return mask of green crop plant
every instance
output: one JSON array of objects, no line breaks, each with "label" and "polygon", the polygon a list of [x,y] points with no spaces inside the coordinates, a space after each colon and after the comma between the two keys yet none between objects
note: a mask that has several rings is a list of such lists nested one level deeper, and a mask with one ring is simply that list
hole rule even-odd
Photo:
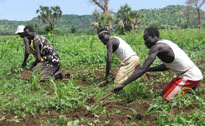
[{"label": "green crop plant", "polygon": [[[46,117],[39,120],[39,125],[65,125],[69,122],[76,125],[97,125],[101,124],[108,125],[158,125],[162,126],[167,125],[173,126],[178,125],[189,125],[200,126],[204,125],[205,116],[205,103],[204,88],[198,89],[190,94],[182,94],[174,98],[172,102],[165,102],[159,95],[165,85],[170,82],[172,78],[177,76],[171,72],[162,72],[150,73],[150,79],[148,80],[142,77],[128,85],[121,91],[109,97],[105,101],[109,100],[111,104],[105,105],[103,101],[96,103],[95,100],[107,94],[116,85],[111,82],[104,87],[96,87],[96,84],[103,81],[106,69],[106,55],[107,49],[100,41],[97,35],[75,34],[53,34],[43,35],[49,40],[61,59],[61,69],[71,74],[71,78],[67,78],[62,81],[57,81],[49,80],[45,82],[41,82],[38,74],[33,73],[29,80],[25,80],[21,78],[21,73],[25,70],[21,67],[24,57],[24,44],[22,39],[18,36],[0,36],[0,96],[0,123],[8,121],[18,122],[19,125],[30,116],[35,117],[41,116]],[[190,57],[201,70],[205,76],[205,33],[204,29],[179,29],[169,30],[165,29],[160,31],[161,39],[168,39],[177,43]],[[119,36],[129,43],[140,59],[141,65],[147,57],[149,51],[144,44],[143,35],[143,31],[127,33]],[[120,122],[113,122],[109,116],[115,117],[116,114],[123,115],[115,105],[121,107],[135,108],[127,111],[133,111],[134,116],[140,113],[145,119],[140,120],[132,119],[126,124]],[[70,113],[79,110],[89,111],[92,116],[90,117],[83,116],[78,118],[70,117]],[[120,66],[121,61],[114,55],[112,57],[112,76],[114,76]],[[27,64],[27,70],[35,59],[33,58]],[[158,58],[152,66],[161,64],[161,62]],[[85,81],[90,83],[86,85],[83,85]],[[57,117],[51,117],[54,112]],[[153,117],[157,119],[153,121],[150,121]],[[14,116],[8,119],[8,115]],[[205,83],[204,78],[201,83]],[[131,106],[136,104],[140,106]],[[102,120],[103,117],[107,120]],[[123,117],[127,119],[126,115]],[[38,118],[31,118],[34,120]],[[78,82],[82,82],[80,85]],[[29,58],[33,57],[30,55]]]},{"label": "green crop plant", "polygon": [[38,74],[37,73],[33,73],[31,78],[29,82],[30,82],[31,89],[34,90],[38,90],[40,87],[40,78]]}]

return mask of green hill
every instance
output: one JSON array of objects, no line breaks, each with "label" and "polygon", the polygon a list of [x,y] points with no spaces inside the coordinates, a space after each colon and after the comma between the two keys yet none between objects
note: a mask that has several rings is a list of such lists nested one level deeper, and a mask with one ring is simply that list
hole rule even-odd
[{"label": "green hill", "polygon": [[[185,27],[186,22],[186,18],[182,15],[183,11],[185,8],[185,6],[178,5],[176,6],[168,6],[164,8],[158,9],[143,9],[138,11],[140,15],[143,15],[144,19],[141,19],[142,25],[142,27],[146,27],[150,25],[156,25],[162,28],[172,27],[174,28],[178,27],[182,28]],[[63,15],[61,19],[57,21],[56,25],[56,29],[61,32],[70,32],[71,28],[74,27],[76,28],[76,32],[87,32],[92,30],[91,25],[90,27],[90,22],[94,21],[94,17],[91,15],[81,15],[83,16],[75,15]],[[15,31],[18,25],[21,24],[27,25],[28,24],[36,27],[41,30],[45,30],[44,29],[46,25],[45,25],[40,22],[42,21],[37,18],[33,18],[32,20],[28,21],[18,21],[0,20],[0,33],[1,35],[8,34],[14,34]],[[188,26],[192,28],[197,27],[197,23],[196,16],[197,16],[196,12],[194,8],[192,8],[193,13],[192,11],[190,14],[189,24]],[[201,17],[204,18],[205,13],[202,11],[203,16]]]},{"label": "green hill", "polygon": [[[57,30],[63,31],[66,32],[70,32],[70,29],[73,27],[75,27],[78,33],[79,32],[85,32],[91,30],[90,22],[94,21],[94,17],[91,15],[81,15],[83,16],[75,15],[63,15],[62,18],[57,21],[55,25]],[[0,20],[0,34],[14,34],[15,31],[18,25],[22,24],[27,25],[31,25],[35,27],[36,24],[39,30],[40,29],[45,29],[43,28],[47,25],[43,24],[42,24],[41,20],[37,18],[33,18],[32,20],[28,21],[14,21],[4,20]]]},{"label": "green hill", "polygon": [[[142,19],[142,24],[143,26],[147,26],[151,24],[159,25],[165,27],[178,27],[182,28],[185,27],[187,21],[185,17],[184,15],[183,17],[183,13],[186,7],[184,6],[179,5],[175,6],[171,5],[164,8],[160,9],[145,10],[145,9],[138,11],[140,14],[144,16],[143,21]],[[191,12],[190,13],[189,23],[188,27],[197,27],[197,16],[196,9],[194,8],[190,8]],[[205,14],[203,11],[202,11],[201,12],[203,18]]]}]

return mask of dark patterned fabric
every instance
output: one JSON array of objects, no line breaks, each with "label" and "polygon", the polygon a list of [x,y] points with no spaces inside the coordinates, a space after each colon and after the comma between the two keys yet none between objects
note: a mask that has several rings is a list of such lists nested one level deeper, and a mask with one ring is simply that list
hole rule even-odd
[{"label": "dark patterned fabric", "polygon": [[58,55],[54,50],[53,48],[47,40],[42,36],[36,35],[34,39],[35,42],[36,40],[40,42],[40,54],[42,59],[43,57],[43,61],[44,65],[52,67],[55,66],[59,66],[60,64],[60,59]]}]

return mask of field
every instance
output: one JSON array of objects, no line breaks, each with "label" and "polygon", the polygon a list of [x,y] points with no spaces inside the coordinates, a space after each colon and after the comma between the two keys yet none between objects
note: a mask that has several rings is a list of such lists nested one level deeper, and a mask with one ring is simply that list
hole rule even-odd
[{"label": "field", "polygon": [[[165,72],[160,72],[150,73],[150,77],[144,76],[128,85],[123,90],[116,94],[111,96],[103,102],[94,103],[97,98],[101,97],[110,91],[115,86],[112,82],[104,87],[99,87],[95,85],[102,81],[105,75],[106,47],[101,43],[96,35],[77,34],[59,35],[49,34],[45,36],[52,44],[55,49],[59,54],[61,59],[61,67],[66,73],[70,73],[70,77],[66,78],[61,81],[54,81],[50,80],[46,82],[40,82],[38,74],[32,73],[32,78],[26,79],[20,75],[25,70],[21,68],[24,55],[24,47],[23,40],[18,36],[1,36],[0,39],[0,90],[0,126],[72,126],[85,125],[92,126],[96,125],[99,126],[103,125],[110,126],[171,126],[205,126],[205,88],[200,88],[187,94],[180,93],[171,103],[164,101],[159,95],[165,85],[176,75],[169,71]],[[161,38],[171,40],[175,42],[186,52],[205,75],[205,30],[191,29],[183,30],[179,30],[160,30]],[[132,32],[128,34],[120,36],[130,44],[140,58],[141,64],[143,63],[148,53],[148,49],[145,47],[142,35],[142,30],[136,33]],[[115,75],[120,65],[120,61],[113,54],[113,59],[111,72],[111,76]],[[157,59],[154,63],[155,66],[162,63]],[[200,83],[203,87],[205,84],[205,79]],[[33,60],[31,60],[27,65],[28,69]]]}]

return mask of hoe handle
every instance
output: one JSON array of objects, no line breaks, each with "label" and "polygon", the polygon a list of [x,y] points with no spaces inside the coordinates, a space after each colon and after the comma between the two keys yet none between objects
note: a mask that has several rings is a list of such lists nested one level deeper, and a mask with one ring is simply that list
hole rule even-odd
[{"label": "hoe handle", "polygon": [[105,99],[113,94],[113,92],[109,92],[108,94],[96,100],[96,102],[97,102],[101,101]]},{"label": "hoe handle", "polygon": [[97,86],[98,87],[99,87],[104,84],[108,82],[109,81],[105,80],[95,85]]},{"label": "hoe handle", "polygon": [[[105,80],[101,82],[95,85],[98,87],[102,87],[107,85],[110,81]],[[111,80],[112,81],[116,78],[112,77]]]}]

